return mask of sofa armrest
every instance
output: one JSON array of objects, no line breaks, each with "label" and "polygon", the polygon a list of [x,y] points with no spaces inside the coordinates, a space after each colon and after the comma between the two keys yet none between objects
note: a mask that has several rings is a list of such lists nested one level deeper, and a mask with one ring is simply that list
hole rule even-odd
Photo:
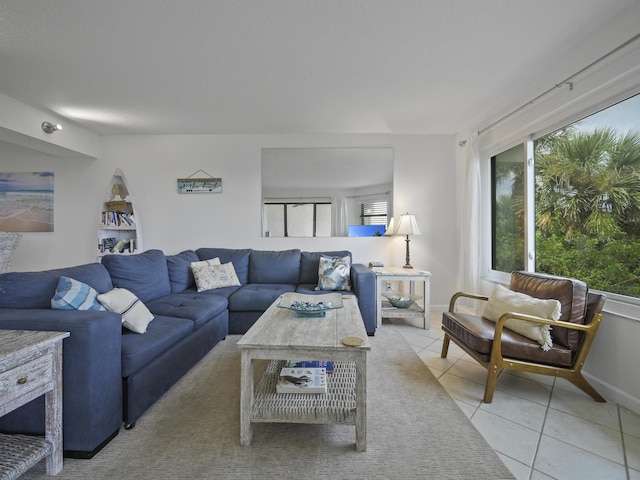
[{"label": "sofa armrest", "polygon": [[358,299],[359,308],[361,313],[367,334],[371,336],[375,334],[376,328],[376,286],[375,273],[363,264],[352,264],[351,269],[351,278],[352,288]]},{"label": "sofa armrest", "polygon": [[[67,331],[71,335],[63,341],[63,430],[65,451],[90,452],[121,427],[122,419],[121,337],[122,333],[121,316],[112,312],[34,309],[0,309],[0,329],[22,330]],[[44,432],[44,403],[42,397],[0,419],[0,431],[39,434]]]}]

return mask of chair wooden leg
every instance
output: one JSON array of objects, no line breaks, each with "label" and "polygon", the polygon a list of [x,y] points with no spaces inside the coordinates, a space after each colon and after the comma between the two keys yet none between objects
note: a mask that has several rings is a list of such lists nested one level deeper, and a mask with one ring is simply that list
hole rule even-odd
[{"label": "chair wooden leg", "polygon": [[490,365],[488,369],[487,378],[485,388],[484,399],[482,400],[486,403],[491,403],[493,398],[494,391],[496,386],[497,380],[502,370],[495,366]]},{"label": "chair wooden leg", "polygon": [[597,402],[606,402],[606,399],[600,395],[590,383],[584,378],[580,372],[577,372],[573,375],[566,377],[564,377],[577,387],[590,396]]},{"label": "chair wooden leg", "polygon": [[443,339],[443,343],[441,353],[441,358],[446,358],[448,354],[448,350],[450,342],[450,337],[446,334],[445,334]]}]

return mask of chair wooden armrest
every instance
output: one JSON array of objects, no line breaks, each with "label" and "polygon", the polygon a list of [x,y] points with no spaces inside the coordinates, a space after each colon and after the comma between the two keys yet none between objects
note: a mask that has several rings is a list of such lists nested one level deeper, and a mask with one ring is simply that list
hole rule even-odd
[{"label": "chair wooden armrest", "polygon": [[458,299],[463,298],[468,298],[477,300],[488,301],[489,297],[488,296],[472,294],[463,292],[456,292],[452,297],[450,301],[449,308],[449,312],[454,312],[456,303]]}]

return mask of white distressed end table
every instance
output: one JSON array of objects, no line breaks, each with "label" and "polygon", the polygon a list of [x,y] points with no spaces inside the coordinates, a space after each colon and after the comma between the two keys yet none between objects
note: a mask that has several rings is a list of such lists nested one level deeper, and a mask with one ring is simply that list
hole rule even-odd
[{"label": "white distressed end table", "polygon": [[63,467],[62,408],[62,347],[63,339],[69,336],[68,332],[22,331],[8,330],[0,330],[0,416],[4,415],[40,396],[45,394],[45,438],[23,435],[0,434],[0,478],[15,478],[46,457],[46,475],[57,475]]},{"label": "white distressed end table", "polygon": [[[240,443],[245,446],[251,445],[253,437],[253,423],[282,423],[339,424],[355,425],[356,451],[366,451],[366,377],[367,355],[370,347],[356,298],[351,295],[344,295],[342,308],[327,310],[324,318],[298,318],[293,310],[277,307],[277,299],[239,341],[238,346],[242,352],[241,358]],[[334,372],[328,376],[328,390],[326,394],[276,394],[275,384],[285,360],[325,360],[334,362]],[[262,378],[254,389],[254,360],[271,360]],[[360,346],[346,346],[341,341],[347,337],[358,337],[364,341]]]},{"label": "white distressed end table", "polygon": [[[370,269],[376,274],[377,322],[377,327],[380,327],[382,323],[382,318],[421,318],[423,321],[423,328],[428,330],[429,326],[430,294],[430,282],[431,272],[415,268],[391,267],[374,267]],[[411,295],[415,293],[415,283],[421,281],[424,287],[424,293],[422,301],[414,302],[409,308],[397,308],[392,306],[382,295],[384,292],[383,283],[388,281],[408,281]]]}]

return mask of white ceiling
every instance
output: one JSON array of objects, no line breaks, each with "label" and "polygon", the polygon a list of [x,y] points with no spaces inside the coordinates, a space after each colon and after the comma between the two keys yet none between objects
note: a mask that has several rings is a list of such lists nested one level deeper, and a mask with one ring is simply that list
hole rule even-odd
[{"label": "white ceiling", "polygon": [[[612,20],[623,16],[636,0],[147,0],[0,0],[0,92],[31,106],[56,113],[100,134],[313,133],[424,133],[449,134],[490,121],[524,103],[628,39],[609,27]],[[579,48],[595,40],[594,48]]]}]

